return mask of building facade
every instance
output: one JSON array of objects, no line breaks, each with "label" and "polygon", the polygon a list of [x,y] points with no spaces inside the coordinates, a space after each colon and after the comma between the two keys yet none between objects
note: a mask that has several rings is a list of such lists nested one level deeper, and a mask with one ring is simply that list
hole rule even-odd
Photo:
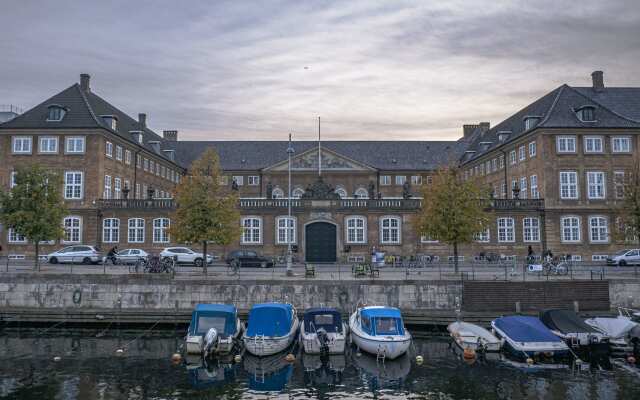
[{"label": "building facade", "polygon": [[[288,141],[180,141],[176,130],[166,130],[160,136],[147,127],[145,113],[133,119],[94,93],[86,74],[75,84],[0,126],[0,184],[9,189],[16,169],[25,164],[36,163],[60,172],[64,180],[63,192],[70,214],[61,221],[66,230],[63,241],[46,245],[52,249],[76,243],[93,244],[105,250],[113,246],[142,248],[155,252],[172,244],[169,230],[174,203],[171,196],[193,160],[210,146],[218,152],[223,173],[222,183],[239,194],[243,233],[238,242],[224,249],[213,247],[219,253],[239,248],[254,250],[266,255],[284,256],[289,243],[293,244],[298,261],[331,262],[363,260],[374,250],[397,256],[428,255],[450,259],[450,247],[417,234],[417,221],[423,190],[428,190],[436,170],[444,165],[461,164],[465,179],[476,179],[492,189],[491,213],[493,221],[485,232],[480,232],[475,243],[461,247],[462,258],[472,259],[483,253],[495,253],[510,257],[525,256],[530,245],[538,255],[545,249],[584,260],[600,260],[625,245],[613,239],[613,208],[621,198],[621,184],[638,162],[638,134],[640,130],[640,88],[605,88],[602,73],[594,71],[591,87],[560,86],[492,128],[488,122],[463,126],[463,137],[456,141],[293,141],[291,200],[288,191]],[[7,255],[17,258],[31,254],[32,248],[18,232],[1,229],[0,242]]]}]

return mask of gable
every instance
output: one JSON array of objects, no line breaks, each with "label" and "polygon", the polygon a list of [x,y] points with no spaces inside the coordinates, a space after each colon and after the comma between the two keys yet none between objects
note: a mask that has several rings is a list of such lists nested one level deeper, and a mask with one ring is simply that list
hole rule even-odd
[{"label": "gable", "polygon": [[[375,171],[375,169],[369,166],[346,157],[328,149],[322,147],[321,151],[322,167],[322,171],[348,171],[352,172],[359,171]],[[318,148],[313,148],[293,157],[291,163],[291,171],[318,171]],[[265,168],[264,171],[288,171],[288,160],[284,160],[275,164]]]}]

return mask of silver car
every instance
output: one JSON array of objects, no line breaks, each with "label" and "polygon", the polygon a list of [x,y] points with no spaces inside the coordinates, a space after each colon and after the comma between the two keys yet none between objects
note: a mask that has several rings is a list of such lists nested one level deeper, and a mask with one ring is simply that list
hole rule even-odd
[{"label": "silver car", "polygon": [[640,249],[627,249],[619,251],[612,256],[607,258],[607,265],[613,265],[622,266],[629,265],[640,264]]},{"label": "silver car", "polygon": [[64,263],[97,264],[102,261],[102,256],[95,247],[84,245],[76,245],[72,246],[69,246],[45,256],[46,260],[51,264]]},{"label": "silver car", "polygon": [[130,265],[135,264],[139,260],[148,260],[149,254],[145,251],[141,249],[125,249],[117,252],[114,256],[115,260],[115,264],[119,264]]}]

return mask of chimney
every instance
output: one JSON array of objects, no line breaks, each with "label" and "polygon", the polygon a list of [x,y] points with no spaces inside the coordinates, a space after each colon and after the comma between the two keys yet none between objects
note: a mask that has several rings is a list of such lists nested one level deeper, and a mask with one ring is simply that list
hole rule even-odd
[{"label": "chimney", "polygon": [[478,126],[479,125],[471,124],[467,124],[463,125],[463,138],[468,139],[473,133]]},{"label": "chimney", "polygon": [[147,129],[146,128],[146,114],[144,113],[139,113],[138,118],[139,126],[141,130]]},{"label": "chimney", "polygon": [[603,91],[604,89],[603,71],[595,71],[591,73],[592,81],[592,87],[594,91],[599,92]]},{"label": "chimney", "polygon": [[163,133],[163,138],[168,141],[177,141],[178,131],[176,130],[164,130]]},{"label": "chimney", "polygon": [[80,76],[80,88],[85,92],[89,92],[90,90],[90,75],[85,73],[82,73]]}]

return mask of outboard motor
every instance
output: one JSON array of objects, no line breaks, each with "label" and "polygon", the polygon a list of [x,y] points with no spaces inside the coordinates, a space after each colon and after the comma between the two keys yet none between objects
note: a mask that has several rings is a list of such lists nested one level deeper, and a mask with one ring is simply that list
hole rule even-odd
[{"label": "outboard motor", "polygon": [[206,357],[208,356],[217,349],[219,338],[216,328],[210,328],[205,336],[204,341],[204,356]]},{"label": "outboard motor", "polygon": [[326,330],[322,328],[321,328],[317,330],[317,336],[320,346],[320,355],[323,356],[327,356],[329,353],[329,339]]}]

